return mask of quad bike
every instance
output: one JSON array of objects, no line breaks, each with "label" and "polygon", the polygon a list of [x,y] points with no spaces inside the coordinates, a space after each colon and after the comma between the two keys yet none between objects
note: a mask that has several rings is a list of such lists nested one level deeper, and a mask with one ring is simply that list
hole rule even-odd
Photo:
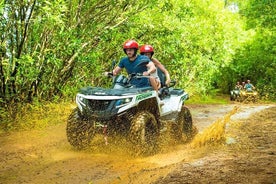
[{"label": "quad bike", "polygon": [[250,102],[257,102],[259,98],[258,92],[255,90],[248,90],[244,89],[246,90],[241,90],[240,95],[241,96],[237,99],[241,102],[247,103]]},{"label": "quad bike", "polygon": [[230,93],[230,99],[231,101],[235,101],[238,100],[239,96],[240,98],[240,89],[233,89],[235,90],[231,90]]},{"label": "quad bike", "polygon": [[[174,139],[180,141],[183,137],[181,136],[192,137],[194,129],[193,130],[192,117],[190,111],[183,103],[190,97],[183,89],[172,88],[176,85],[173,81],[169,87],[163,86],[160,90],[160,95],[152,87],[136,88],[130,84],[130,80],[134,78],[139,78],[146,77],[139,74],[132,74],[127,77],[123,75],[116,76],[112,76],[113,80],[113,86],[109,89],[98,87],[88,87],[82,88],[76,96],[77,107],[72,112],[67,121],[67,139],[72,146],[78,149],[83,149],[89,147],[96,134],[104,134],[104,136],[118,135],[119,134],[125,137],[132,145],[131,149],[140,154],[151,154],[158,150],[158,142],[160,133],[164,127],[164,120],[174,117],[174,121],[170,121],[172,129],[171,132]],[[164,82],[164,77],[160,80]],[[112,66],[115,67],[114,61]]]}]

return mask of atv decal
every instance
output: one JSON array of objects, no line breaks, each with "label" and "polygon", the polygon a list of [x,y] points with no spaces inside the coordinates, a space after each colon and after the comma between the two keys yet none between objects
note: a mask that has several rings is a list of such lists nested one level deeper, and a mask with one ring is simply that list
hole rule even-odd
[{"label": "atv decal", "polygon": [[152,96],[152,92],[148,92],[150,93],[141,94],[136,97],[136,101],[138,101],[149,97]]}]

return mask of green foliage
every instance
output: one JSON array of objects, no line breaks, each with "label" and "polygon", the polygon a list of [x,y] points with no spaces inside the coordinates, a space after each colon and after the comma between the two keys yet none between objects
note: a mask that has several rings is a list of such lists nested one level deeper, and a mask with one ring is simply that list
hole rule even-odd
[{"label": "green foliage", "polygon": [[[216,0],[203,1],[199,0],[180,1],[176,0],[116,1],[112,0],[86,1],[73,0],[69,1],[62,0],[52,1],[43,0],[39,1],[0,1],[1,16],[0,29],[1,33],[0,48],[0,93],[3,103],[16,102],[20,101],[29,102],[34,99],[45,100],[54,100],[66,98],[72,99],[79,88],[87,85],[108,87],[111,81],[102,76],[102,72],[111,70],[110,66],[112,60],[118,60],[124,56],[122,45],[125,40],[133,38],[141,44],[152,44],[155,49],[155,57],[161,61],[170,72],[172,79],[176,80],[179,87],[187,89],[190,93],[208,95],[214,89],[219,87],[225,91],[229,90],[231,83],[238,79],[250,78],[259,86],[269,83],[266,91],[271,93],[276,85],[272,75],[275,67],[275,39],[273,33],[275,22],[275,2],[270,0],[266,1],[255,0],[239,1],[227,1],[239,5],[240,13],[230,11],[226,1]],[[254,30],[245,30],[244,20],[247,24],[247,28],[254,28]]]},{"label": "green foliage", "polygon": [[275,28],[276,16],[276,8],[275,10],[276,5],[276,1],[274,0],[248,0],[246,5],[242,11],[241,13],[246,17],[248,28],[262,27],[263,28]]},{"label": "green foliage", "polygon": [[0,124],[0,134],[2,130],[3,131],[24,130],[45,128],[49,126],[62,123],[66,121],[71,111],[75,106],[72,104],[67,102],[51,103],[47,102],[43,102],[43,104],[34,101],[34,104],[25,103],[21,103],[13,104],[13,108],[8,107],[0,117],[2,120]]},{"label": "green foliage", "polygon": [[216,90],[214,90],[209,93],[211,94],[205,95],[195,95],[191,96],[189,100],[185,103],[188,104],[228,104],[229,102],[229,96],[227,95],[223,95],[219,94]]},{"label": "green foliage", "polygon": [[[152,44],[156,50],[155,55],[169,70],[172,77],[178,81],[179,87],[189,88],[189,91],[196,91],[206,93],[212,88],[212,83],[214,76],[218,71],[221,66],[227,66],[230,62],[235,50],[239,45],[240,35],[242,31],[242,25],[237,16],[224,8],[224,4],[220,1],[203,2],[194,0],[195,1],[159,1],[158,5],[149,10],[154,13],[150,14],[146,11],[140,13],[138,18],[133,17],[131,22],[138,26],[130,26],[132,31],[138,27],[142,28],[139,34],[139,42],[143,44]],[[235,23],[235,27],[231,26]]]},{"label": "green foliage", "polygon": [[223,70],[226,75],[222,76],[220,82],[219,82],[221,86],[225,91],[229,90],[227,86],[231,89],[236,82],[241,80],[244,81],[250,79],[257,88],[260,93],[262,99],[276,99],[275,96],[276,81],[274,73],[276,69],[276,42],[275,27],[276,23],[275,14],[275,10],[276,2],[274,1],[249,0],[249,1],[241,6],[241,13],[244,17],[247,23],[248,33],[248,39],[243,44],[241,48],[237,51],[232,63],[227,67]]}]

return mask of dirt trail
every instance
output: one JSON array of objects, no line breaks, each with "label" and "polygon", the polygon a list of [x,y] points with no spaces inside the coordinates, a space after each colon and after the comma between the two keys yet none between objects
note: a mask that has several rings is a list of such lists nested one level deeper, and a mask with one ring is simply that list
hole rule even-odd
[{"label": "dirt trail", "polygon": [[[266,116],[262,117],[264,126],[275,126],[272,130],[267,127],[265,134],[270,135],[268,140],[264,140],[257,132],[252,134],[253,138],[259,138],[259,147],[266,146],[266,152],[271,154],[260,155],[269,159],[271,163],[276,163],[275,156],[276,152],[275,147],[276,139],[275,134],[276,127],[275,113],[276,105],[271,105],[244,105],[240,106],[239,112],[232,116],[232,122],[227,125],[226,129],[232,131],[228,135],[227,144],[222,144],[193,148],[188,144],[177,145],[169,146],[160,153],[150,157],[133,158],[124,147],[124,145],[117,146],[113,145],[98,147],[94,149],[83,151],[77,151],[73,149],[66,140],[65,123],[46,128],[48,129],[27,131],[1,135],[0,138],[0,183],[91,183],[92,184],[121,183],[208,183],[210,176],[221,175],[237,169],[241,173],[246,173],[243,167],[236,168],[232,161],[247,166],[253,163],[246,160],[234,160],[233,157],[246,158],[250,158],[252,162],[255,162],[254,157],[249,157],[250,153],[245,153],[239,154],[235,152],[227,151],[229,146],[235,148],[243,147],[239,143],[248,143],[246,139],[241,138],[239,130],[242,125],[251,115],[261,111],[261,110],[274,108],[272,119],[265,120]],[[189,105],[194,119],[194,123],[198,128],[200,134],[217,119],[222,117],[228,113],[236,104],[230,104],[226,105]],[[266,175],[268,179],[265,183],[276,183],[276,170],[275,164],[267,165]],[[219,180],[211,179],[210,183],[233,183],[228,181],[232,181],[235,183],[255,183],[249,181],[266,181],[264,180],[246,180],[239,182],[235,180],[236,172],[232,172],[232,179],[227,178]],[[265,170],[258,171],[253,164],[252,167],[252,173],[249,174],[261,172]],[[244,147],[248,149],[253,146],[249,144]],[[258,160],[258,164],[262,166],[262,160]],[[207,180],[199,180],[204,176]],[[255,127],[256,131],[261,129]],[[223,168],[220,171],[216,168]],[[273,135],[275,139],[271,139]]]}]

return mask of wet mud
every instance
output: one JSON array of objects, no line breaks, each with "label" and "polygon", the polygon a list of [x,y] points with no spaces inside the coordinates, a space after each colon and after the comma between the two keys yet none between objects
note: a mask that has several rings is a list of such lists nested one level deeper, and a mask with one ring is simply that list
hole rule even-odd
[{"label": "wet mud", "polygon": [[93,146],[87,150],[79,151],[72,148],[66,140],[66,122],[38,130],[24,131],[0,135],[0,183],[85,183],[89,184],[124,183],[131,183],[135,184],[142,183],[223,183],[276,183],[276,104],[251,104],[243,105],[230,104],[226,105],[189,105],[194,121],[194,125],[199,129],[193,140],[179,144],[170,140],[165,132],[160,142],[163,148],[156,154],[151,156],[134,156],[128,148],[127,141],[119,137],[110,137],[106,146],[103,137],[99,136]]}]

